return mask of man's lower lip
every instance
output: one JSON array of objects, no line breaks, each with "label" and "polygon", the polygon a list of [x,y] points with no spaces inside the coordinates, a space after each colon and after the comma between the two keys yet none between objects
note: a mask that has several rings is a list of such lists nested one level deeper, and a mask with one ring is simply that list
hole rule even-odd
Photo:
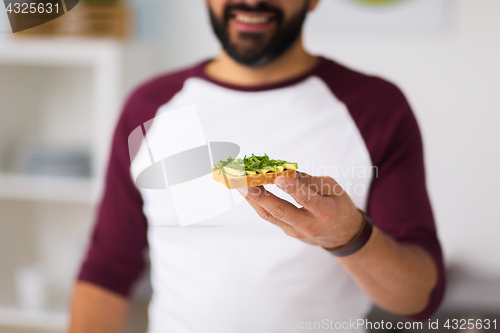
[{"label": "man's lower lip", "polygon": [[269,21],[265,23],[253,24],[244,23],[233,18],[232,17],[231,21],[235,26],[237,30],[245,32],[265,32],[270,29],[273,24],[274,24],[274,20]]}]

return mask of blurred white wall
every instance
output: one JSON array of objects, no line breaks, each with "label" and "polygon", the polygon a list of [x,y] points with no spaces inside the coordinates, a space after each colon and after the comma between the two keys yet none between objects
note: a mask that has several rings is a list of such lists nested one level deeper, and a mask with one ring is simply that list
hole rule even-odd
[{"label": "blurred white wall", "polygon": [[[323,4],[310,16],[305,38],[307,47],[313,52],[326,55],[357,69],[385,77],[396,83],[404,90],[418,118],[424,138],[429,187],[441,237],[449,263],[464,265],[470,270],[485,275],[500,276],[500,243],[496,240],[500,233],[500,222],[497,214],[500,201],[500,62],[500,0],[448,0],[448,11],[444,28],[418,31],[365,31],[361,29],[322,31],[317,21],[331,19],[326,2],[335,0],[323,0]],[[218,54],[218,45],[211,33],[203,0],[152,0],[145,4],[135,0],[140,11],[141,39],[154,43],[160,52],[158,62],[155,67],[159,70],[173,69]]]}]

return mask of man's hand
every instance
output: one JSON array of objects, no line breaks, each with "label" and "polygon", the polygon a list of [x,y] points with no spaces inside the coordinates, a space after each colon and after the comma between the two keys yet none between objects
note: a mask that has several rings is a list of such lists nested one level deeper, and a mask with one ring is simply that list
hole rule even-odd
[{"label": "man's hand", "polygon": [[[344,245],[352,239],[360,229],[362,224],[362,215],[354,206],[350,198],[331,177],[313,177],[301,172],[297,180],[286,177],[277,177],[275,184],[289,194],[303,207],[300,209],[268,192],[262,186],[240,190],[250,204],[262,218],[280,227],[287,234],[309,244],[332,248]],[[351,275],[358,285],[377,305],[386,310],[399,315],[411,315],[419,313],[427,307],[432,292],[437,283],[438,275],[436,265],[431,256],[422,247],[412,244],[400,243],[374,226],[371,238],[361,250],[347,257],[337,258],[346,271]]]},{"label": "man's hand", "polygon": [[329,177],[314,177],[304,173],[298,173],[297,179],[282,176],[275,179],[275,184],[294,199],[302,208],[298,208],[286,201],[279,198],[267,191],[262,186],[239,190],[262,218],[278,226],[288,235],[309,244],[330,248],[339,247],[349,242],[357,233],[360,229],[362,224],[362,215],[356,208],[348,195],[335,180]]}]

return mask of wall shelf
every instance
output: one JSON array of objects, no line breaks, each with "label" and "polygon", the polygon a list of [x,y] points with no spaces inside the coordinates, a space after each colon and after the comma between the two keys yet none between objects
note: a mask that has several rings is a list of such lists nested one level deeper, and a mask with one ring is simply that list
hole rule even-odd
[{"label": "wall shelf", "polygon": [[88,204],[96,201],[96,193],[97,185],[94,180],[88,179],[37,176],[14,174],[0,174],[0,199],[13,200],[19,200],[62,203],[67,203]]},{"label": "wall shelf", "polygon": [[113,60],[112,58],[120,54],[122,47],[122,43],[112,40],[72,39],[56,38],[43,38],[11,39],[0,44],[0,63],[3,65],[7,64],[12,65],[17,64],[35,66],[53,66],[57,67],[66,66],[88,66]]},{"label": "wall shelf", "polygon": [[64,312],[48,312],[35,311],[37,312],[23,310],[15,308],[3,307],[5,308],[0,308],[0,326],[28,329],[30,329],[60,331],[62,332],[66,330],[68,326],[69,320],[68,314]]}]

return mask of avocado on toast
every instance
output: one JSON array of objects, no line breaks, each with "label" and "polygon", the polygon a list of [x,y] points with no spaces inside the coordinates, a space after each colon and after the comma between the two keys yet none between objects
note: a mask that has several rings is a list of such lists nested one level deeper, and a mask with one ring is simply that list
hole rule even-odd
[{"label": "avocado on toast", "polygon": [[271,159],[266,155],[260,157],[253,154],[249,157],[245,156],[243,159],[239,158],[234,159],[230,157],[227,161],[220,161],[214,165],[213,172],[213,179],[226,185],[230,189],[234,189],[257,186],[268,184],[273,184],[275,179],[280,176],[287,176],[292,178],[296,178],[296,174],[297,164],[288,162],[283,160],[275,160]]}]

